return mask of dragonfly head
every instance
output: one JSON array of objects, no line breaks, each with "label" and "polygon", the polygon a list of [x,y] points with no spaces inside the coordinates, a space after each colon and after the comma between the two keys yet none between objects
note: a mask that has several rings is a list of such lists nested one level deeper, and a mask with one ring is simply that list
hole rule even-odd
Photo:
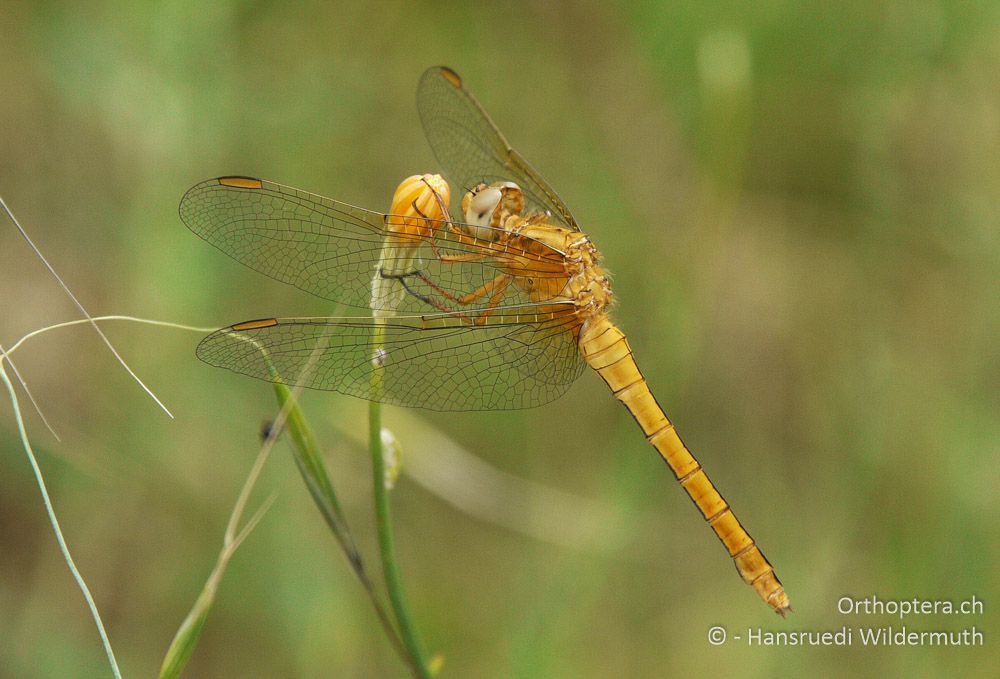
[{"label": "dragonfly head", "polygon": [[476,229],[474,234],[469,234],[485,240],[496,240],[500,233],[492,229],[501,229],[509,216],[521,214],[524,208],[524,194],[516,183],[508,181],[489,183],[481,182],[466,193],[462,200],[462,208],[464,220],[468,225],[479,227],[493,227]]}]

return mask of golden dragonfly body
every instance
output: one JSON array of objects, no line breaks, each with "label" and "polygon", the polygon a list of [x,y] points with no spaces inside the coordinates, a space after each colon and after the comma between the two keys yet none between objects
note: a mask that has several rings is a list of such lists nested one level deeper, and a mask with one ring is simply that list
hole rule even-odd
[{"label": "golden dragonfly body", "polygon": [[224,177],[203,182],[189,190],[180,205],[181,218],[191,230],[242,263],[321,297],[371,309],[375,317],[313,318],[273,318],[239,323],[211,334],[200,343],[197,355],[208,363],[256,377],[370,398],[373,371],[379,371],[379,401],[438,410],[523,408],[547,403],[563,393],[587,364],[597,372],[634,418],[721,541],[740,574],[772,609],[785,616],[790,602],[773,569],[658,405],[635,361],[625,335],[607,316],[614,296],[599,253],[553,190],[510,145],[455,72],[439,66],[424,73],[418,89],[418,106],[429,141],[452,179],[472,188],[462,198],[461,220],[449,215],[450,187],[438,176],[412,177],[399,186],[389,214],[374,212],[264,180],[242,177]]}]

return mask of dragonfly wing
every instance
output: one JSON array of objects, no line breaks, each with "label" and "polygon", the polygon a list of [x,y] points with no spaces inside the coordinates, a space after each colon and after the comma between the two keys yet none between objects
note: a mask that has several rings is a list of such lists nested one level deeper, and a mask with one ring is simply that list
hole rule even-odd
[{"label": "dragonfly wing", "polygon": [[187,191],[181,201],[179,211],[181,219],[190,230],[231,257],[257,271],[323,298],[358,306],[367,306],[366,292],[370,284],[374,261],[383,241],[384,215],[267,181],[247,178],[226,177],[201,182]]},{"label": "dragonfly wing", "polygon": [[[533,240],[530,251],[510,247],[502,253],[507,262],[497,260],[498,251],[489,249],[489,237],[474,242],[443,223],[427,221],[423,232],[433,237],[413,235],[413,223],[422,220],[409,216],[410,235],[389,228],[403,218],[371,211],[266,180],[240,177],[223,177],[198,183],[185,194],[179,206],[180,217],[189,229],[231,257],[257,271],[323,298],[362,308],[379,307],[378,299],[392,301],[392,311],[416,313],[451,310],[449,298],[457,298],[490,284],[502,270],[510,270],[510,259],[516,257],[519,275],[532,276],[532,263],[542,258],[558,258],[558,253]],[[517,286],[510,286],[503,303],[516,304],[529,301]],[[474,312],[496,301],[485,294],[463,307]],[[394,275],[382,281],[379,295],[373,295],[372,278],[384,270]],[[397,286],[399,295],[387,294],[390,286]]]},{"label": "dragonfly wing", "polygon": [[437,158],[453,181],[459,182],[460,187],[469,188],[480,182],[515,181],[524,193],[527,206],[537,211],[549,211],[555,219],[573,230],[579,230],[576,221],[564,203],[544,179],[517,151],[513,149],[482,106],[464,86],[459,76],[448,67],[433,67],[424,73],[418,85],[417,105],[427,138]]},{"label": "dragonfly wing", "polygon": [[338,392],[366,399],[371,398],[375,355],[382,369],[381,402],[444,411],[530,408],[549,402],[564,393],[585,367],[577,347],[578,320],[571,304],[547,304],[500,310],[483,325],[472,325],[452,314],[394,317],[381,324],[362,318],[302,318],[270,319],[239,324],[219,330],[203,339],[196,353],[204,362],[263,380]]}]

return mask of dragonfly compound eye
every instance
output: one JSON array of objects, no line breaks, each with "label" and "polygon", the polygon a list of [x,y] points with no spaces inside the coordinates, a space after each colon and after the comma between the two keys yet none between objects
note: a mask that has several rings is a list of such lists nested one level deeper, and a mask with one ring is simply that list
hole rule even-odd
[{"label": "dragonfly compound eye", "polygon": [[480,229],[470,229],[468,235],[485,240],[493,240],[495,237],[490,227],[499,221],[500,206],[503,194],[500,189],[493,187],[485,187],[480,189],[468,192],[462,202],[465,223],[472,226],[485,227]]},{"label": "dragonfly compound eye", "polygon": [[495,209],[499,206],[502,196],[500,189],[490,187],[482,190],[472,195],[465,209],[465,218],[467,223],[479,226],[488,226],[492,222]]}]

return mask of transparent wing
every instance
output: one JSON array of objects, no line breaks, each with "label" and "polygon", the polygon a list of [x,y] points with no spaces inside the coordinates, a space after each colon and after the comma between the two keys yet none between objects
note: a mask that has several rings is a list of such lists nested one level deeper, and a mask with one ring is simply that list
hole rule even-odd
[{"label": "transparent wing", "polygon": [[566,206],[551,187],[509,143],[480,104],[464,86],[459,75],[446,67],[433,67],[424,73],[418,85],[417,105],[427,138],[437,158],[452,181],[460,183],[456,188],[468,188],[482,181],[489,183],[508,180],[516,182],[524,192],[527,205],[537,211],[549,211],[555,220],[572,229],[579,230],[576,221]]},{"label": "transparent wing", "polygon": [[[488,293],[459,305],[453,299],[487,287],[500,275],[538,277],[558,275],[562,255],[541,243],[521,236],[520,246],[497,247],[497,238],[473,239],[456,231],[454,225],[406,216],[411,225],[408,234],[388,228],[404,218],[371,211],[269,181],[240,177],[223,177],[196,184],[182,198],[179,209],[181,219],[189,229],[236,260],[261,273],[318,296],[360,308],[388,308],[400,312],[450,311],[459,307],[474,312],[497,303]],[[517,285],[507,285],[502,302],[507,305],[531,301]],[[382,277],[380,294],[372,295],[372,280],[377,275]],[[488,231],[478,226],[480,235]]]},{"label": "transparent wing", "polygon": [[483,325],[471,325],[452,314],[394,317],[378,326],[371,319],[333,318],[293,318],[252,321],[219,330],[205,338],[198,346],[197,355],[207,363],[260,379],[338,392],[366,399],[372,396],[373,355],[377,355],[382,366],[381,402],[444,411],[528,408],[544,404],[562,395],[585,367],[576,344],[579,322],[572,304],[560,303],[498,309]]}]

